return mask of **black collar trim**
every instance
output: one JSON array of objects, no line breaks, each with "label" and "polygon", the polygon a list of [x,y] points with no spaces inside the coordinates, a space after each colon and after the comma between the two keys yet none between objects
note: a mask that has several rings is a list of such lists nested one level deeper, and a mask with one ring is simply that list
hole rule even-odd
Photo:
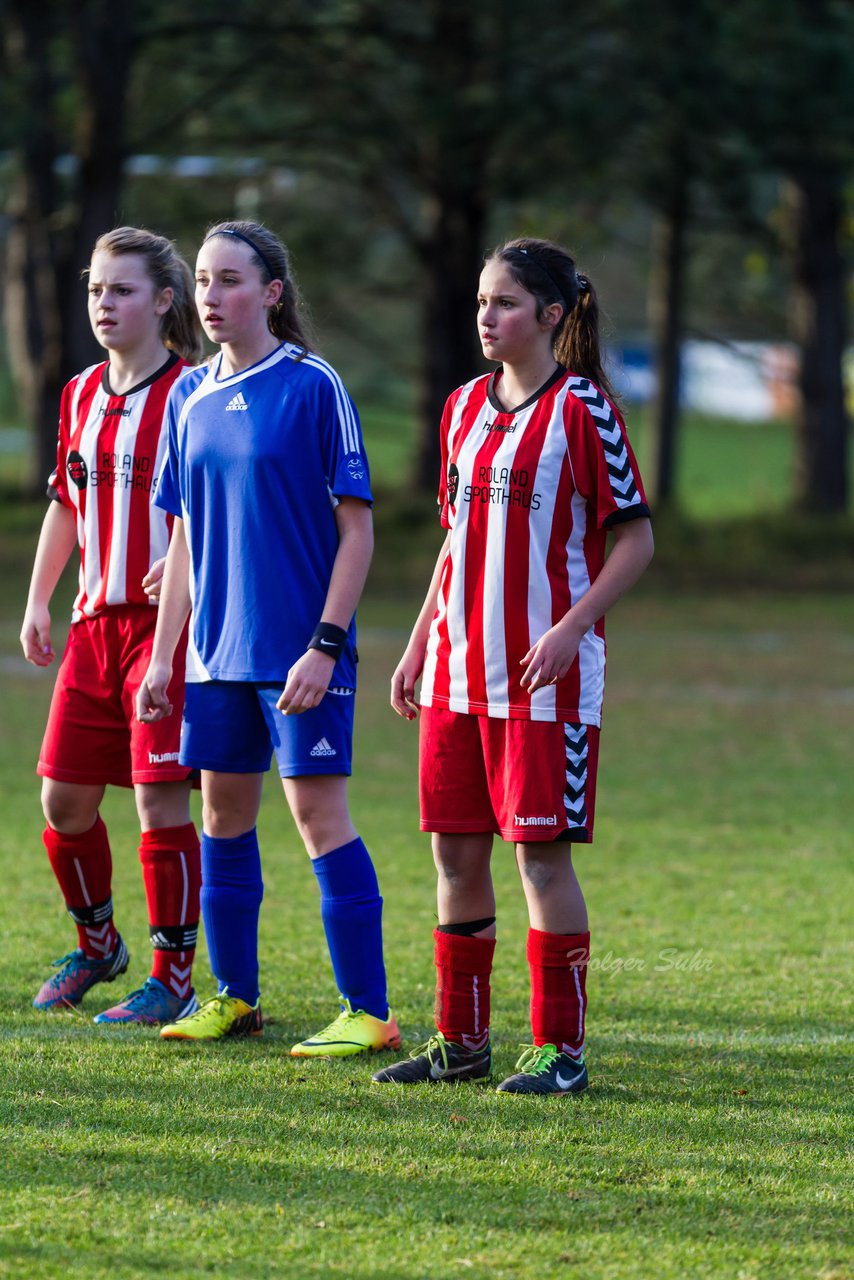
[{"label": "black collar trim", "polygon": [[111,387],[109,381],[109,361],[105,364],[101,381],[102,388],[107,395],[117,398],[125,398],[141,391],[152,385],[178,362],[179,358],[177,352],[171,351],[167,359],[162,366],[142,382],[123,393],[116,393]]},{"label": "black collar trim", "polygon": [[499,400],[495,391],[495,383],[501,370],[494,371],[490,376],[487,389],[487,395],[490,405],[500,414],[507,416],[513,416],[533,405],[541,397],[558,381],[567,374],[568,370],[561,366],[558,366],[548,380],[523,403],[511,409],[505,408]]}]

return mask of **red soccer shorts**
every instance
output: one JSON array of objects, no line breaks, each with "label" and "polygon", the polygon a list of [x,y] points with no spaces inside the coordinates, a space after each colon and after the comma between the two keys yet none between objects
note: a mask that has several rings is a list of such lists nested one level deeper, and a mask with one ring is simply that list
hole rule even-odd
[{"label": "red soccer shorts", "polygon": [[562,840],[586,843],[592,841],[599,742],[599,729],[585,725],[482,717],[451,712],[443,708],[421,708],[420,725],[419,780],[422,831],[448,833],[495,832],[507,841],[523,843]]},{"label": "red soccer shorts", "polygon": [[110,784],[129,787],[135,784],[185,780],[192,771],[178,763],[187,633],[186,629],[176,652],[169,696],[173,706],[172,715],[152,725],[136,720],[135,697],[150,660],[158,609],[148,606],[114,606],[90,619],[73,624],[58,673],[36,773],[57,781],[88,785]]}]

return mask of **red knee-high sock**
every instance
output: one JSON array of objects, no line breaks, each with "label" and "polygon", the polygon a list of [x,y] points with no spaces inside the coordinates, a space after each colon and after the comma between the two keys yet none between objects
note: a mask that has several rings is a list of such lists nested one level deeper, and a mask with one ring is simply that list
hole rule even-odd
[{"label": "red knee-high sock", "polygon": [[118,937],[114,924],[111,891],[112,861],[107,829],[99,816],[90,830],[79,834],[62,834],[48,825],[43,832],[43,839],[53,871],[61,889],[67,909],[77,928],[79,946],[89,957],[102,960],[115,949]]},{"label": "red knee-high sock", "polygon": [[534,1044],[554,1044],[558,1050],[579,1058],[583,1054],[586,1005],[586,978],[589,959],[590,934],[563,935],[539,931],[532,928],[528,932],[527,951],[531,981],[531,1021]]},{"label": "red knee-high sock", "polygon": [[199,840],[194,825],[190,823],[178,827],[157,829],[142,833],[139,855],[142,864],[147,904],[150,936],[153,949],[152,975],[179,997],[189,996],[191,989],[191,974],[197,939],[201,877]]},{"label": "red knee-high sock", "polygon": [[450,934],[434,930],[434,957],[437,974],[435,1005],[435,1019],[438,1030],[448,1039],[473,1050],[483,1049],[489,1041],[490,998],[490,980],[495,940]]}]

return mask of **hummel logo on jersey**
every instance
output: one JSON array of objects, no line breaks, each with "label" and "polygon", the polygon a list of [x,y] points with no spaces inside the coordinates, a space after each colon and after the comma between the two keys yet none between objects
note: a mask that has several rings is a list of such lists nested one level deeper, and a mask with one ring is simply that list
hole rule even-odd
[{"label": "hummel logo on jersey", "polygon": [[176,761],[179,760],[179,752],[165,753],[159,753],[149,752],[149,764],[157,764]]},{"label": "hummel logo on jersey", "polygon": [[337,754],[336,750],[329,744],[328,740],[324,737],[314,746],[310,752],[310,757],[331,757]]},{"label": "hummel logo on jersey", "polygon": [[519,826],[544,826],[548,827],[557,826],[557,815],[541,816],[521,816],[515,813],[514,818],[514,825]]},{"label": "hummel logo on jersey", "polygon": [[226,411],[246,411],[249,407],[243,396],[242,392],[238,392],[229,402],[226,406]]}]

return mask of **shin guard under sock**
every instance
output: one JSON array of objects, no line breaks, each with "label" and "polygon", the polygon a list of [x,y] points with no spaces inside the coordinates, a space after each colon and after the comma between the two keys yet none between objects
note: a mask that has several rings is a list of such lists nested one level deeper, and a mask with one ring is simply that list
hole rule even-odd
[{"label": "shin guard under sock", "polygon": [[139,854],[142,865],[147,905],[150,937],[153,949],[152,976],[181,998],[189,997],[192,987],[191,976],[198,932],[201,878],[199,841],[194,825],[190,823],[179,827],[159,828],[142,833]]},{"label": "shin guard under sock", "polygon": [[116,949],[118,937],[114,924],[111,892],[112,858],[106,827],[99,816],[89,831],[71,835],[57,832],[48,824],[43,833],[43,839],[52,869],[62,892],[66,908],[77,926],[78,945],[88,957],[102,960]]},{"label": "shin guard under sock", "polygon": [[489,1041],[490,995],[490,978],[496,940],[447,933],[436,929],[434,933],[434,957],[437,977],[435,1001],[435,1019],[438,1030],[448,1039],[476,1051],[484,1048]]},{"label": "shin guard under sock", "polygon": [[360,1009],[382,1020],[389,1018],[382,934],[382,900],[374,867],[369,852],[359,837],[311,861],[321,893],[321,914],[334,975],[341,995],[348,1000],[355,1011]]},{"label": "shin guard under sock", "polygon": [[255,828],[234,838],[214,838],[202,832],[201,848],[202,886],[200,900],[211,967],[220,989],[254,1007],[258,1000],[258,923],[263,893],[260,856],[256,832]]},{"label": "shin guard under sock", "polygon": [[577,1058],[583,1057],[586,1005],[586,978],[589,959],[590,934],[562,935],[532,929],[528,932],[527,951],[531,982],[531,1026],[535,1045],[554,1044],[559,1052],[565,1052]]}]

